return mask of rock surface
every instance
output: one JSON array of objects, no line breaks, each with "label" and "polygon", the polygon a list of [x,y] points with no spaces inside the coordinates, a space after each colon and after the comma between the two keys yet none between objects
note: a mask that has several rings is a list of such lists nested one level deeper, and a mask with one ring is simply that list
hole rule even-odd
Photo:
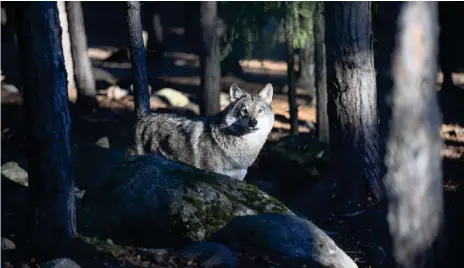
[{"label": "rock surface", "polygon": [[28,175],[27,171],[22,168],[18,163],[14,161],[9,161],[11,162],[4,163],[1,167],[1,174],[8,179],[12,181],[21,185],[26,186],[28,185]]},{"label": "rock surface", "polygon": [[77,219],[84,224],[80,228],[96,235],[110,237],[115,240],[152,247],[167,246],[183,246],[195,241],[203,241],[216,231],[224,226],[234,217],[269,212],[276,212],[294,215],[290,210],[277,200],[253,186],[242,181],[238,181],[222,175],[207,172],[153,155],[145,155],[124,163],[113,169],[105,181],[97,187],[92,188],[84,194],[83,209]]},{"label": "rock surface", "polygon": [[77,263],[70,259],[66,258],[61,258],[50,261],[49,261],[41,265],[41,267],[46,268],[80,268],[80,267]]},{"label": "rock surface", "polygon": [[155,95],[159,97],[164,98],[169,104],[170,105],[174,107],[183,107],[187,106],[190,102],[189,98],[183,93],[174,89],[170,88],[163,88],[156,92]]},{"label": "rock surface", "polygon": [[294,216],[275,213],[265,213],[260,215],[236,217],[223,228],[212,236],[211,240],[223,244],[236,251],[245,250],[251,247],[253,249],[266,252],[270,255],[275,255],[286,256],[289,260],[302,262],[313,267],[321,266],[324,267],[344,268],[357,267],[353,260],[342,250],[339,248],[331,238],[315,225],[309,221]]},{"label": "rock surface", "polygon": [[207,268],[233,268],[238,267],[239,262],[235,254],[231,250],[224,246],[220,244],[209,242],[203,242],[201,243],[196,243],[188,246],[176,252],[175,255],[179,257],[179,258],[192,260],[200,265],[200,267]]}]

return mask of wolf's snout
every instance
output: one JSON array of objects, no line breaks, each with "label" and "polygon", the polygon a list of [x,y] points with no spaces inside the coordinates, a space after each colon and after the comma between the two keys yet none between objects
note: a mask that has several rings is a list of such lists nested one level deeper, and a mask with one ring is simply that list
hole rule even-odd
[{"label": "wolf's snout", "polygon": [[249,122],[249,126],[251,127],[255,127],[258,123],[259,122],[255,119],[250,119]]}]

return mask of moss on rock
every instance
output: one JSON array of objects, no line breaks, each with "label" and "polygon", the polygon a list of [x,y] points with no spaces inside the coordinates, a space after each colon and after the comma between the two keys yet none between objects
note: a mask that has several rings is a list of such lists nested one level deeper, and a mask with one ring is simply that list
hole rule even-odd
[{"label": "moss on rock", "polygon": [[210,173],[174,162],[155,156],[143,156],[119,166],[110,175],[106,184],[112,187],[99,187],[97,191],[92,191],[84,197],[87,201],[86,211],[90,211],[97,223],[111,233],[125,232],[126,236],[132,239],[140,239],[137,234],[142,233],[143,239],[149,242],[149,246],[166,245],[167,241],[175,243],[175,241],[203,241],[225,225],[237,216],[271,212],[293,214],[285,205],[254,186],[219,174]]}]

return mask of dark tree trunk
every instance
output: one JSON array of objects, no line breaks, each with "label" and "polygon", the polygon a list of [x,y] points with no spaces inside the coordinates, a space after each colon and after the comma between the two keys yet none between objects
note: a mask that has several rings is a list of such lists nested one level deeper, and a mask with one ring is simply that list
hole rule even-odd
[{"label": "dark tree trunk", "polygon": [[1,69],[2,73],[5,77],[5,81],[10,84],[12,84],[17,87],[20,92],[21,88],[20,86],[21,82],[19,69],[18,62],[19,56],[17,35],[16,26],[16,20],[15,9],[14,7],[16,3],[12,2],[5,2],[5,1],[1,3],[2,7],[2,11],[1,42],[1,62],[2,64]]},{"label": "dark tree trunk", "polygon": [[316,93],[317,107],[316,111],[317,115],[317,135],[318,139],[329,144],[329,124],[327,112],[327,91],[326,68],[326,57],[324,37],[325,22],[323,13],[324,9],[324,2],[319,2],[316,7],[313,18],[314,20],[313,25],[314,49],[315,69],[314,67]]},{"label": "dark tree trunk", "polygon": [[[401,3],[399,2],[379,2],[378,5],[375,21],[375,37],[376,41],[375,48],[376,54],[375,61],[377,77],[376,75],[377,91],[377,101],[379,120],[379,135],[380,139],[379,146],[380,159],[384,159],[386,147],[386,139],[388,135],[388,121],[391,116],[390,106],[387,102],[387,97],[390,93],[393,85],[393,78],[390,70],[392,62],[392,53],[395,46],[396,32],[396,22],[398,18],[399,10]],[[380,175],[382,179],[385,175],[386,169],[384,161],[380,161]]]},{"label": "dark tree trunk", "polygon": [[306,43],[305,47],[301,48],[299,53],[299,57],[298,66],[299,66],[298,77],[296,84],[297,84],[299,88],[302,88],[310,90],[314,90],[314,67],[313,69],[314,63],[314,52],[315,48],[314,39],[312,39]]},{"label": "dark tree trunk", "polygon": [[147,59],[153,59],[159,63],[164,59],[164,31],[162,23],[162,15],[165,11],[165,7],[170,3],[161,1],[159,2],[154,2],[146,3],[142,11],[142,20],[144,20],[144,25],[147,25],[148,38],[147,43]]},{"label": "dark tree trunk", "polygon": [[134,90],[134,105],[137,116],[140,117],[150,112],[150,102],[149,98],[147,77],[146,68],[146,54],[142,34],[143,34],[141,22],[140,5],[139,1],[127,1],[127,20],[129,28],[129,38],[130,44],[129,48],[132,67],[132,71]]},{"label": "dark tree trunk", "polygon": [[342,197],[344,193],[351,195],[347,198],[342,198],[343,202],[347,201],[348,208],[343,210],[357,210],[365,204],[367,200],[365,180],[369,182],[374,196],[379,200],[383,198],[383,190],[379,175],[379,145],[378,122],[376,101],[376,86],[372,43],[371,2],[327,2],[325,6],[326,26],[325,32],[327,69],[328,109],[331,154],[335,162],[339,158],[343,158],[350,163],[350,170],[344,171],[337,186],[339,197]]},{"label": "dark tree trunk", "polygon": [[440,244],[443,220],[443,197],[441,153],[444,144],[439,132],[442,120],[437,99],[436,86],[438,35],[437,12],[437,2],[407,2],[402,4],[398,21],[390,21],[391,26],[397,23],[399,29],[396,36],[396,48],[387,55],[393,55],[392,62],[389,66],[393,77],[393,88],[389,97],[391,101],[391,117],[387,139],[387,150],[386,157],[387,173],[385,179],[386,191],[389,202],[388,209],[388,218],[393,245],[393,252],[397,267],[432,267],[436,261],[433,247]]},{"label": "dark tree trunk", "polygon": [[292,11],[291,2],[287,2],[287,13],[285,25],[286,29],[285,29],[287,52],[287,72],[288,100],[289,104],[290,124],[290,133],[293,135],[298,135],[299,131],[298,124],[298,110],[297,103],[295,73],[294,69],[295,61],[294,57],[293,38],[293,30],[292,17],[291,13]]},{"label": "dark tree trunk", "polygon": [[24,93],[24,105],[27,124],[28,145],[29,217],[28,221],[31,233],[29,237],[32,243],[33,254],[48,258],[63,254],[66,247],[76,233],[75,213],[74,181],[73,176],[74,151],[71,145],[71,126],[68,105],[67,81],[61,42],[61,31],[57,6],[56,2],[25,2],[18,5],[18,37],[20,46]]},{"label": "dark tree trunk", "polygon": [[237,38],[239,39],[234,40],[232,44],[232,48],[229,54],[221,63],[221,69],[222,75],[231,75],[239,77],[243,77],[244,71],[241,65],[240,66],[240,61],[244,55],[245,53],[244,48],[245,50],[245,45],[242,38]]},{"label": "dark tree trunk", "polygon": [[220,65],[220,50],[218,30],[217,3],[216,1],[209,2],[200,2],[200,23],[201,39],[202,43],[200,47],[200,62],[201,82],[200,111],[201,115],[206,116],[212,115],[218,113],[220,110],[220,80],[221,76]]},{"label": "dark tree trunk", "polygon": [[74,68],[75,81],[78,91],[78,103],[93,105],[96,105],[96,85],[92,70],[92,65],[88,56],[87,38],[85,31],[82,9],[80,1],[66,1],[66,10],[68,17],[68,25]]},{"label": "dark tree trunk", "polygon": [[440,45],[439,62],[443,76],[443,81],[441,89],[445,91],[442,92],[447,92],[454,89],[454,84],[452,78],[452,73],[454,68],[453,60],[455,56],[456,48],[455,49],[456,43],[455,36],[453,30],[453,26],[456,22],[455,21],[455,10],[459,11],[461,6],[449,5],[452,3],[440,3],[441,7],[441,10],[439,18],[439,22],[442,28],[439,35],[440,37]]}]

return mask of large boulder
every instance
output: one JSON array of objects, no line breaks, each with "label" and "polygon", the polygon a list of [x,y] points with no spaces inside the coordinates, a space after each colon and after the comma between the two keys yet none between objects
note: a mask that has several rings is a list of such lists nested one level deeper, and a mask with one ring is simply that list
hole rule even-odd
[{"label": "large boulder", "polygon": [[187,259],[192,260],[200,265],[200,267],[207,268],[235,268],[239,266],[239,262],[235,254],[231,250],[224,246],[220,244],[209,242],[203,242],[199,243],[195,243],[184,248],[180,250],[175,253],[176,256],[182,259]]},{"label": "large boulder", "polygon": [[236,217],[223,228],[212,236],[211,240],[223,244],[236,251],[255,250],[274,256],[282,256],[293,263],[297,262],[306,265],[306,267],[316,267],[353,268],[358,266],[355,263],[344,251],[340,249],[330,237],[310,221],[302,219],[293,215],[287,215],[275,213],[267,213],[258,215],[250,216]]},{"label": "large boulder", "polygon": [[127,243],[143,245],[148,247],[171,246],[175,247],[197,241],[203,241],[216,231],[224,226],[235,216],[251,215],[268,212],[279,212],[293,215],[293,213],[279,201],[251,185],[222,175],[207,172],[153,155],[148,155],[135,158],[118,166],[111,171],[105,181],[98,186],[89,189],[84,196],[83,207],[78,218],[82,224],[79,229],[92,235],[110,237],[116,241]]}]

